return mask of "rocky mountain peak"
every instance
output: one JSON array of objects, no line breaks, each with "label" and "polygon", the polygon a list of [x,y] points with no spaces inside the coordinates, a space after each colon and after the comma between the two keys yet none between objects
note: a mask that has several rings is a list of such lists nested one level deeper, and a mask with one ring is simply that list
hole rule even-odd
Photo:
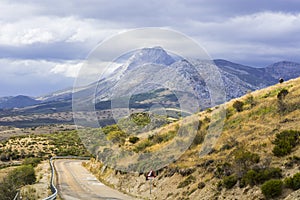
[{"label": "rocky mountain peak", "polygon": [[130,70],[135,68],[141,65],[152,63],[150,64],[156,64],[168,66],[176,61],[161,47],[154,47],[152,48],[144,48],[140,50],[138,50],[130,57],[126,63],[127,66],[127,70]]}]

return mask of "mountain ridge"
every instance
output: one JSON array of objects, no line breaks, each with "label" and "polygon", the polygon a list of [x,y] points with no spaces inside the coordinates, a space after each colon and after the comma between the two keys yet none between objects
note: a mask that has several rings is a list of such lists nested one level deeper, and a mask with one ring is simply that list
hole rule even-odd
[{"label": "mountain ridge", "polygon": [[[300,76],[300,64],[289,61],[282,61],[274,63],[263,68],[257,68],[236,63],[222,59],[216,59],[212,61],[219,71],[225,86],[226,94],[226,100],[239,97],[245,94],[249,91],[252,91],[266,87],[276,83],[280,77],[286,80]],[[132,77],[128,76],[136,69],[140,69],[138,70],[143,73],[143,67],[147,66],[149,68],[152,64],[159,72],[163,72],[164,68],[173,66],[184,67],[184,59],[182,60],[173,57],[161,47],[156,47],[152,48],[146,48],[135,51],[124,64],[120,66],[115,70],[116,74],[111,74],[96,83],[93,83],[89,86],[79,89],[77,93],[82,93],[83,96],[89,90],[96,86],[96,102],[105,101],[109,100],[110,96],[114,91],[119,80],[127,74],[127,78],[134,80],[144,79],[144,81],[148,79],[149,81],[149,77],[142,77],[135,73]],[[5,109],[10,109],[16,107],[25,107],[40,104],[44,104],[56,102],[71,102],[73,90],[69,88],[67,89],[58,91],[42,96],[35,98],[27,97],[34,100],[23,105],[22,102],[16,102],[10,100],[13,98],[0,98],[0,108]],[[202,79],[196,76],[195,76],[194,72],[188,75],[190,79],[188,81],[191,87],[196,89],[197,95],[209,99],[209,96],[204,94],[207,93],[207,89]],[[156,80],[152,79],[153,82],[160,83],[168,74],[161,75],[156,73]],[[186,76],[187,72],[192,70],[186,68],[186,70],[182,70],[179,72],[181,76]],[[195,69],[199,69],[199,67],[205,70],[206,65],[199,65],[195,65]],[[201,105],[202,108],[209,107],[207,103],[206,105]],[[90,97],[89,101],[92,101],[94,97]],[[136,89],[140,85],[134,85]],[[153,75],[156,72],[152,70]]]}]

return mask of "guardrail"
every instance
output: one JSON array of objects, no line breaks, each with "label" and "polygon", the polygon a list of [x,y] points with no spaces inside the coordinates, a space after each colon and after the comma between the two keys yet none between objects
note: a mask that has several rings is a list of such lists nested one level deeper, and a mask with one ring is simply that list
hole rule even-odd
[{"label": "guardrail", "polygon": [[18,191],[15,196],[13,200],[17,200],[19,197],[20,192]]},{"label": "guardrail", "polygon": [[69,156],[57,156],[50,158],[51,175],[50,184],[50,188],[52,193],[53,194],[42,200],[52,200],[56,199],[58,192],[58,191],[54,184],[55,169],[53,164],[53,160],[56,159],[75,159],[88,160],[91,158],[89,157],[85,157]]}]

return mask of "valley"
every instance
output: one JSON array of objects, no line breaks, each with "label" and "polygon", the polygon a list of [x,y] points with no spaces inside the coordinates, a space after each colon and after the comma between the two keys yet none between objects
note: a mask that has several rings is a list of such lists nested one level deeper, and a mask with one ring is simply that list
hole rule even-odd
[{"label": "valley", "polygon": [[[174,199],[178,200],[199,199],[280,199],[291,200],[299,197],[300,138],[300,101],[300,64],[286,61],[279,62],[262,68],[250,67],[224,60],[214,60],[224,87],[216,102],[212,101],[213,97],[208,83],[217,79],[213,76],[206,76],[211,66],[211,62],[174,58],[160,47],[142,49],[135,52],[115,71],[99,81],[74,90],[68,89],[37,97],[21,96],[0,98],[0,172],[3,185],[0,189],[0,194],[4,193],[12,183],[6,177],[16,177],[21,169],[27,169],[30,177],[36,172],[35,178],[28,182],[21,182],[8,193],[12,198],[20,187],[22,196],[29,196],[30,192],[35,194],[30,199],[37,199],[40,194],[50,194],[49,190],[40,193],[39,188],[48,188],[50,172],[46,165],[48,159],[54,156],[89,156],[91,161],[56,161],[61,180],[58,184],[61,197],[68,199],[71,194],[83,184],[93,184],[89,182],[80,182],[83,174],[93,173],[100,181],[91,188],[96,192],[91,197],[83,187],[77,198],[87,195],[91,198],[110,198],[108,194],[115,194],[112,198],[124,198],[117,190],[141,199]],[[97,191],[102,183],[114,189],[103,193]],[[158,175],[151,182],[145,179],[151,169]],[[180,83],[175,88],[162,87],[171,78],[174,83]],[[70,180],[74,188],[67,188],[65,180]],[[72,169],[80,172],[64,176]],[[284,78],[283,83],[278,83],[278,78]],[[150,183],[152,191],[150,195]]]}]

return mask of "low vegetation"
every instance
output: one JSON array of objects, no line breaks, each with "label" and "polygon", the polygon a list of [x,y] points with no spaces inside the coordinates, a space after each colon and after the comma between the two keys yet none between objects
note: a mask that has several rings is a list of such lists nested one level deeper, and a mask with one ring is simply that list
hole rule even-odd
[{"label": "low vegetation", "polygon": [[193,175],[189,175],[188,177],[181,182],[179,184],[177,187],[178,188],[183,188],[191,184],[192,182],[193,184],[196,180],[196,179]]},{"label": "low vegetation", "polygon": [[23,162],[31,164],[41,159],[47,159],[53,156],[66,156],[70,155],[77,156],[88,156],[90,155],[85,148],[80,139],[76,131],[65,131],[61,132],[49,134],[33,135],[16,136],[12,137],[6,141],[0,142],[0,161],[4,162],[3,165],[6,162],[10,162],[20,160],[24,160]]},{"label": "low vegetation", "polygon": [[300,189],[300,171],[298,174],[297,172],[294,176],[290,177],[288,177],[284,180],[285,186],[288,188],[292,188],[290,189],[296,190]]},{"label": "low vegetation", "polygon": [[[200,196],[210,199],[256,199],[284,198],[294,190],[299,190],[299,173],[294,174],[300,164],[299,153],[299,148],[300,98],[300,78],[279,84],[260,91],[252,92],[243,97],[231,101],[226,104],[226,116],[222,133],[215,144],[206,155],[199,156],[203,143],[214,135],[207,135],[210,126],[213,121],[212,115],[216,108],[211,108],[197,114],[199,122],[197,133],[188,150],[175,162],[164,168],[159,172],[155,182],[156,193],[152,194],[158,199],[196,199]],[[156,129],[152,131],[125,137],[125,142],[121,144],[121,148],[130,149],[138,153],[150,152],[163,147],[179,135],[176,126],[180,121]],[[139,195],[147,196],[147,189],[148,185],[139,178],[131,174],[114,175],[114,171],[108,167],[102,174],[97,173],[103,167],[103,163],[97,168],[94,161],[89,167],[102,179],[110,182],[109,177],[117,177],[121,190]],[[137,119],[138,124],[148,126],[146,115],[141,117],[145,119],[145,124]],[[156,188],[167,188],[165,192]],[[135,187],[138,181],[139,187]],[[129,186],[133,190],[127,190]],[[287,173],[292,175],[287,177]]]},{"label": "low vegetation", "polygon": [[34,168],[32,165],[22,165],[9,172],[7,176],[3,178],[0,182],[0,200],[10,200],[14,198],[16,194],[18,189],[23,186],[28,185],[35,183],[36,180]]},{"label": "low vegetation", "polygon": [[[76,131],[63,131],[50,134],[37,134],[14,136],[0,143],[0,163],[2,167],[9,167],[13,165],[19,165],[11,170],[1,180],[0,176],[0,200],[9,200],[13,199],[19,189],[24,186],[34,184],[38,178],[36,178],[34,169],[40,162],[53,156],[90,156],[81,141]],[[34,191],[33,193],[34,188],[27,187],[25,192],[26,198],[36,199]]]},{"label": "low vegetation", "polygon": [[283,186],[283,182],[281,180],[275,179],[274,180],[270,180],[265,182],[261,187],[261,190],[263,194],[264,194],[267,199],[277,197],[281,195],[282,194]]},{"label": "low vegetation", "polygon": [[273,153],[274,155],[279,157],[281,156],[285,156],[291,153],[292,149],[300,142],[300,131],[290,130],[286,130],[282,132],[277,134],[276,133],[276,137],[273,143],[275,144],[274,148],[273,149]]}]

